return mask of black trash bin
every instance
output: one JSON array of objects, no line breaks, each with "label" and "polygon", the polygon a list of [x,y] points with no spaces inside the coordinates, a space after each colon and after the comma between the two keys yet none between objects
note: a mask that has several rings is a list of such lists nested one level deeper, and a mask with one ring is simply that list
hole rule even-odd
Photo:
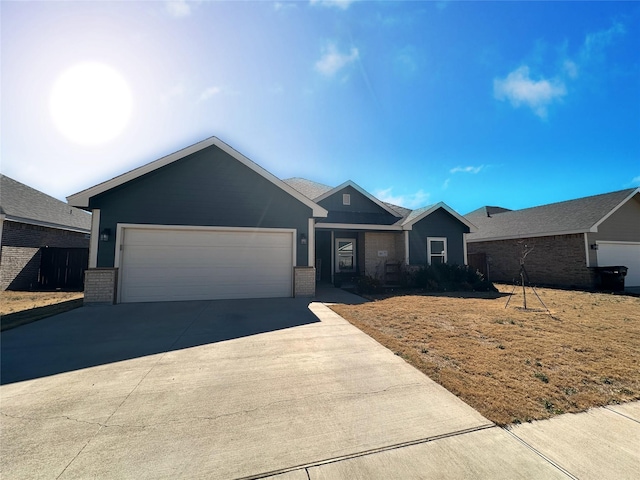
[{"label": "black trash bin", "polygon": [[599,285],[602,290],[617,291],[624,291],[625,280],[624,279],[627,274],[628,267],[624,266],[607,266],[605,267],[596,267],[596,271],[599,277]]}]

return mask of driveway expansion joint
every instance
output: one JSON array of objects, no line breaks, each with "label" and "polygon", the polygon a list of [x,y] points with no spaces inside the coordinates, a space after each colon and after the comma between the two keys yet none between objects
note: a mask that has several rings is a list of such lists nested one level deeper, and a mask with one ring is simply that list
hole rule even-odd
[{"label": "driveway expansion joint", "polygon": [[309,478],[309,469],[350,459],[357,458],[416,445],[434,442],[443,439],[449,438],[498,427],[492,423],[482,425],[478,426],[433,436],[399,443],[348,454],[281,469],[248,476],[234,478],[234,480],[252,480],[267,479],[273,476],[299,470],[304,470]]},{"label": "driveway expansion joint", "polygon": [[502,429],[514,438],[537,455],[567,476],[573,480],[579,480],[579,479],[561,466],[561,465],[545,455],[540,451],[528,443],[513,432],[512,432],[510,428],[506,427]]},{"label": "driveway expansion joint", "polygon": [[618,411],[614,410],[608,406],[604,406],[604,409],[621,416],[629,420],[633,421],[637,423],[640,423],[640,421],[636,419]]}]

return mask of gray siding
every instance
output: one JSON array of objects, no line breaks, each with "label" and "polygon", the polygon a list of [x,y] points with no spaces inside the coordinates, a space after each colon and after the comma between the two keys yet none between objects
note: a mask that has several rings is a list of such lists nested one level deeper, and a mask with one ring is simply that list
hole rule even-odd
[{"label": "gray siding", "polygon": [[[400,219],[392,215],[384,209],[359,192],[351,186],[347,186],[334,194],[324,199],[317,203],[329,211],[328,217],[318,221],[325,223],[362,224],[370,224],[391,225]],[[350,194],[350,205],[343,205],[343,194]]]},{"label": "gray siding", "polygon": [[427,264],[427,250],[426,243],[427,237],[447,237],[447,255],[449,264],[464,264],[464,244],[463,233],[469,233],[469,228],[442,208],[440,208],[435,211],[420,221],[413,225],[413,229],[409,232],[409,261],[410,265],[418,265],[422,266]]},{"label": "gray siding", "polygon": [[[598,227],[599,232],[587,234],[587,245],[591,245],[598,241],[640,242],[640,195],[637,194],[615,212]],[[588,248],[589,266],[597,266],[597,251]]]},{"label": "gray siding", "polygon": [[[110,227],[112,234],[108,242],[99,242],[97,267],[113,267],[116,227],[118,223],[274,228],[293,228],[309,237],[308,220],[312,215],[311,209],[257,173],[247,167],[214,145],[90,199],[90,208],[101,209],[100,230]],[[308,266],[307,245],[302,245],[297,241],[297,266]]]},{"label": "gray siding", "polygon": [[640,242],[640,194],[637,195],[624,204],[598,227],[598,233],[593,237],[597,240],[617,241]]}]

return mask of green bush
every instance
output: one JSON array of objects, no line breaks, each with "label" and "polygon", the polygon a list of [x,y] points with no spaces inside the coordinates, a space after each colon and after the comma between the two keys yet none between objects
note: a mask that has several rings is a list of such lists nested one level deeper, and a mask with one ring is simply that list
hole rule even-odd
[{"label": "green bush", "polygon": [[468,291],[491,292],[498,292],[492,283],[485,279],[481,273],[465,265],[434,264],[421,268],[413,274],[412,282],[415,287],[424,289],[428,291]]}]

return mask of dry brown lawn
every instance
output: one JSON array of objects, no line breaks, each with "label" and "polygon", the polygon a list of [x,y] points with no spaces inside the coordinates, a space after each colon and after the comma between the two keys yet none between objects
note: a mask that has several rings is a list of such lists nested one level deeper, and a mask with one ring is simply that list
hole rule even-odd
[{"label": "dry brown lawn", "polygon": [[82,305],[83,292],[28,292],[0,291],[0,330],[6,330],[12,328],[76,308]]},{"label": "dry brown lawn", "polygon": [[83,292],[28,292],[2,291],[0,294],[0,315],[4,315],[44,306],[51,305],[71,300],[83,298]]},{"label": "dry brown lawn", "polygon": [[523,309],[522,288],[516,289],[506,310],[505,305],[513,286],[496,284],[502,295],[457,293],[408,295],[383,298],[363,305],[333,305],[333,310],[498,424],[503,425],[546,418],[556,414],[583,411],[591,407],[640,399],[640,297],[538,288],[537,292],[552,314],[547,313],[531,290],[527,288],[527,310]]}]

